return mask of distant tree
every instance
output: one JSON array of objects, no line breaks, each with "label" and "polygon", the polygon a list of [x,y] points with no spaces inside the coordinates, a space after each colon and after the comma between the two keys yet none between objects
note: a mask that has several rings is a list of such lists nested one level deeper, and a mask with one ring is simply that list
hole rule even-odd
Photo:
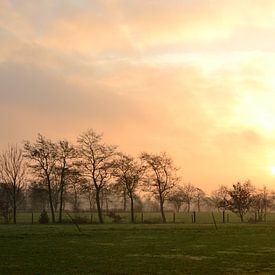
[{"label": "distant tree", "polygon": [[158,200],[163,223],[166,223],[166,219],[164,211],[164,204],[170,194],[175,186],[178,182],[178,178],[176,175],[177,170],[174,165],[172,160],[166,153],[156,154],[150,154],[145,152],[141,154],[141,159],[144,163],[147,169],[146,174],[146,179],[145,181],[147,189],[152,192],[153,196]]},{"label": "distant tree", "polygon": [[70,172],[70,169],[72,169],[72,161],[76,156],[76,152],[73,146],[69,144],[69,142],[65,140],[62,140],[57,143],[57,159],[55,171],[58,175],[59,179],[59,186],[58,184],[59,190],[59,220],[60,224],[62,222],[63,200],[66,185],[66,181],[69,176]]},{"label": "distant tree", "polygon": [[244,215],[248,212],[251,207],[253,203],[253,194],[254,188],[249,181],[247,181],[243,183],[238,182],[238,183],[233,185],[232,190],[231,188],[228,192],[230,197],[227,201],[227,209],[228,209],[239,216],[242,223],[244,220]]},{"label": "distant tree", "polygon": [[106,212],[110,211],[109,210],[109,206],[112,202],[113,187],[111,184],[108,184],[101,189],[101,194],[100,198],[101,202],[101,209],[104,209],[104,205],[105,207]]},{"label": "distant tree", "polygon": [[72,200],[71,201],[73,206],[73,210],[76,212],[80,211],[79,210],[80,204],[79,198],[80,194],[82,194],[86,187],[87,181],[87,180],[81,173],[78,169],[72,168],[74,169],[71,169],[66,179],[68,186],[67,185],[67,190],[71,196]]},{"label": "distant tree", "polygon": [[268,193],[266,189],[266,187],[265,186],[263,190],[259,190],[253,195],[252,199],[252,203],[251,208],[256,212],[258,221],[263,221],[265,217],[266,219],[267,208],[270,208],[272,204],[272,202],[271,198],[268,197]]},{"label": "distant tree", "polygon": [[38,177],[42,178],[46,185],[48,190],[49,202],[51,213],[52,218],[52,222],[55,223],[55,214],[53,192],[53,177],[55,170],[57,161],[59,160],[57,145],[50,140],[45,138],[39,133],[36,140],[32,145],[29,141],[26,141],[24,146],[25,150],[25,156],[30,162],[29,166],[31,167]]},{"label": "distant tree", "polygon": [[191,204],[196,195],[197,189],[195,186],[190,183],[189,183],[185,185],[184,185],[182,189],[182,191],[184,194],[184,195],[185,202],[187,206],[187,210],[188,214],[190,212]]},{"label": "distant tree", "polygon": [[27,192],[32,210],[40,210],[40,211],[47,208],[48,204],[48,192],[46,188],[45,189],[45,184],[44,184],[40,182],[32,182],[28,187]]},{"label": "distant tree", "polygon": [[9,214],[12,208],[11,206],[11,202],[9,198],[8,193],[6,191],[5,183],[0,183],[0,216],[2,216],[6,224],[7,223],[9,222]]},{"label": "distant tree", "polygon": [[194,196],[197,206],[197,211],[200,212],[201,210],[201,205],[203,202],[206,196],[204,191],[202,189],[198,188],[197,187],[194,195]]},{"label": "distant tree", "polygon": [[114,174],[117,179],[117,183],[118,189],[119,190],[124,194],[126,193],[130,200],[131,218],[131,222],[134,223],[134,199],[136,195],[137,188],[138,188],[141,182],[143,175],[144,175],[145,167],[143,166],[139,163],[132,157],[125,155],[122,154],[119,158],[115,163],[115,165]]},{"label": "distant tree", "polygon": [[185,193],[182,187],[178,186],[180,187],[176,187],[171,193],[168,198],[168,200],[174,207],[176,212],[179,212],[181,207],[186,201]]},{"label": "distant tree", "polygon": [[213,191],[209,199],[209,200],[213,206],[219,210],[224,211],[227,209],[227,202],[229,199],[229,191],[227,187],[223,185],[221,185],[218,189]]},{"label": "distant tree", "polygon": [[22,199],[22,192],[25,186],[26,172],[26,165],[24,161],[23,155],[23,151],[16,145],[11,145],[5,150],[4,150],[0,156],[0,180],[3,184],[2,188],[6,193],[10,201],[13,212],[13,221],[16,225],[16,220],[17,208],[21,196]]},{"label": "distant tree", "polygon": [[78,142],[79,146],[78,148],[80,159],[80,163],[86,176],[89,178],[95,190],[96,200],[99,222],[104,223],[103,219],[101,206],[101,202],[100,198],[102,189],[107,186],[110,181],[112,177],[113,166],[114,164],[114,159],[116,155],[116,146],[109,145],[105,144],[102,140],[102,135],[97,133],[92,130],[88,130],[78,137]]}]

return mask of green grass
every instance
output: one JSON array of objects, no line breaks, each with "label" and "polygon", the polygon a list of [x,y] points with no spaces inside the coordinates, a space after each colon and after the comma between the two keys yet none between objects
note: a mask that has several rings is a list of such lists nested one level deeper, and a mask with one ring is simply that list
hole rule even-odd
[{"label": "green grass", "polygon": [[155,225],[134,225],[120,224],[114,225],[109,224],[105,225],[81,225],[82,230],[80,234],[73,225],[0,225],[0,274],[77,274],[81,273],[102,274],[214,274],[250,272],[271,274],[275,274],[275,224],[235,224],[219,225],[217,232],[213,226],[204,224],[198,225],[177,224]]}]

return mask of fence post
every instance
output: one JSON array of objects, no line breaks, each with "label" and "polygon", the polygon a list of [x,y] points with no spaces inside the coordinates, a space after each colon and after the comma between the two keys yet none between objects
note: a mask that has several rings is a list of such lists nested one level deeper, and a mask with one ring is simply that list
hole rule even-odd
[{"label": "fence post", "polygon": [[141,212],[141,223],[143,223],[143,212]]},{"label": "fence post", "polygon": [[31,216],[31,223],[34,224],[34,215],[32,211]]},{"label": "fence post", "polygon": [[212,213],[212,217],[215,228],[217,231],[217,226],[216,222],[213,211]]},{"label": "fence post", "polygon": [[225,222],[225,211],[223,211],[222,214],[222,220],[224,224]]},{"label": "fence post", "polygon": [[195,224],[196,222],[196,211],[193,212],[193,218]]},{"label": "fence post", "polygon": [[173,223],[175,223],[176,219],[175,215],[176,216],[175,212],[173,212],[173,213]]},{"label": "fence post", "polygon": [[229,214],[227,214],[227,223],[229,223]]},{"label": "fence post", "polygon": [[90,222],[92,225],[93,221],[93,214],[91,212],[90,217]]}]

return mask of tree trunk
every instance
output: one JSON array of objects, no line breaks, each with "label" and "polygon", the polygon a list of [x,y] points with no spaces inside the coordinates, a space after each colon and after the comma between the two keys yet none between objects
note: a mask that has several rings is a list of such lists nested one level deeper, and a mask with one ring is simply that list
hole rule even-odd
[{"label": "tree trunk", "polygon": [[123,208],[124,212],[126,212],[127,206],[127,204],[126,191],[124,188],[123,193]]},{"label": "tree trunk", "polygon": [[242,223],[243,221],[243,215],[244,214],[240,213],[240,219]]},{"label": "tree trunk", "polygon": [[200,212],[200,199],[199,197],[197,202],[198,212]]},{"label": "tree trunk", "polygon": [[99,221],[102,225],[104,223],[102,215],[101,205],[100,196],[100,191],[101,191],[100,189],[96,189],[96,199],[97,209]]},{"label": "tree trunk", "polygon": [[88,196],[89,200],[89,205],[90,211],[92,214],[92,196],[90,188],[89,191],[89,198]]},{"label": "tree trunk", "polygon": [[[103,209],[104,209],[104,193],[103,188],[100,192],[99,190],[100,204],[100,208]],[[101,197],[100,195],[101,192]]]},{"label": "tree trunk", "polygon": [[62,223],[62,218],[63,202],[63,197],[64,185],[62,182],[60,192],[60,198],[59,213],[59,223]]},{"label": "tree trunk", "polygon": [[131,206],[130,205],[131,209],[131,223],[134,223],[135,222],[134,217],[134,206],[133,201],[133,197],[131,194],[130,198]]},{"label": "tree trunk", "polygon": [[13,202],[13,222],[15,225],[17,221],[16,220],[16,213],[17,211],[16,200],[14,197]]},{"label": "tree trunk", "polygon": [[52,197],[52,193],[50,181],[48,174],[47,176],[47,181],[48,189],[49,197],[50,211],[51,209],[52,222],[55,223],[55,215],[53,203]]},{"label": "tree trunk", "polygon": [[166,223],[166,219],[164,211],[163,203],[164,204],[162,197],[161,199],[160,197],[160,210],[162,218],[162,222],[165,223]]},{"label": "tree trunk", "polygon": [[17,208],[16,201],[17,198],[16,193],[16,187],[14,184],[13,189],[13,223],[16,224],[16,212]]},{"label": "tree trunk", "polygon": [[187,211],[189,214],[190,210],[190,202],[188,200],[187,205]]},{"label": "tree trunk", "polygon": [[[76,190],[74,190],[74,211],[77,212],[78,212],[78,196]],[[90,204],[90,211],[91,209],[91,202]]]}]

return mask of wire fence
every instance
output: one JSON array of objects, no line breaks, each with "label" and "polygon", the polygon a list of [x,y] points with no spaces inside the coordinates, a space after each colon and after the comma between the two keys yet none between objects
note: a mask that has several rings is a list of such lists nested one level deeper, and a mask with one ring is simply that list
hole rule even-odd
[{"label": "wire fence", "polygon": [[[194,212],[166,212],[165,214],[167,223],[196,224],[211,224],[215,223],[219,224],[224,223],[241,223],[239,216],[231,212],[226,211],[222,212]],[[75,221],[79,223],[95,224],[99,223],[97,212],[69,212],[68,216],[64,211],[62,221],[64,223],[71,223]],[[146,224],[155,224],[162,223],[161,214],[158,212],[135,212],[134,217],[135,223]],[[104,223],[125,223],[123,224],[131,223],[131,216],[130,212],[113,212],[115,211],[108,212],[104,211],[103,214]],[[244,222],[249,223],[253,223],[262,222],[271,223],[275,222],[275,212],[268,212],[260,218],[258,214],[254,212],[248,212],[244,218]],[[27,212],[17,212],[17,224],[38,224],[41,213],[36,211],[32,212]],[[9,224],[13,223],[12,215],[10,212],[8,220],[0,216],[0,224]],[[49,219],[51,217],[50,212],[48,212]],[[56,213],[56,218],[58,218],[58,213]]]}]

